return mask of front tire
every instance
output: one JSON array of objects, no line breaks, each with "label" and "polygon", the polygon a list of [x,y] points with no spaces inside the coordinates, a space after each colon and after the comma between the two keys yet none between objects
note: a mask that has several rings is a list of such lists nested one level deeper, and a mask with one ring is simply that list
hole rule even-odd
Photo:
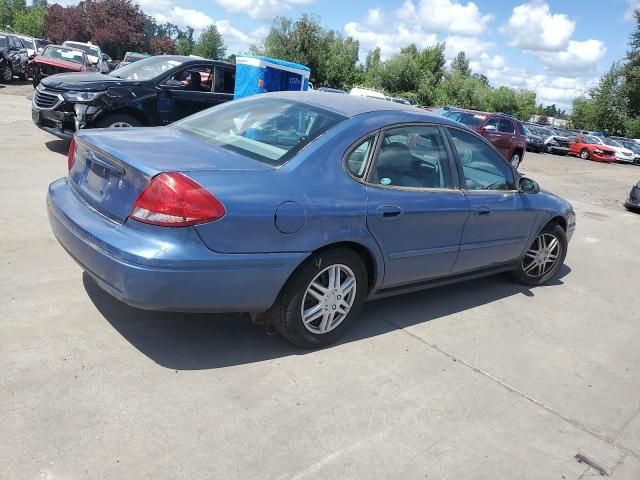
[{"label": "front tire", "polygon": [[580,153],[580,157],[585,160],[589,160],[590,156],[590,153],[588,149],[584,148],[583,148]]},{"label": "front tire", "polygon": [[327,346],[339,339],[358,314],[368,292],[367,274],[365,265],[361,257],[353,251],[345,248],[337,248],[313,255],[289,279],[268,314],[280,334],[295,345],[307,348],[315,348]]},{"label": "front tire", "polygon": [[143,126],[142,122],[141,122],[136,118],[128,114],[120,113],[115,113],[106,116],[98,120],[95,125],[98,128],[120,128],[139,127]]},{"label": "front tire", "polygon": [[554,224],[550,224],[543,229],[536,237],[524,256],[517,269],[512,272],[514,280],[522,284],[530,286],[537,286],[542,285],[554,278],[563,264],[566,256],[568,243],[564,229],[560,225]]}]

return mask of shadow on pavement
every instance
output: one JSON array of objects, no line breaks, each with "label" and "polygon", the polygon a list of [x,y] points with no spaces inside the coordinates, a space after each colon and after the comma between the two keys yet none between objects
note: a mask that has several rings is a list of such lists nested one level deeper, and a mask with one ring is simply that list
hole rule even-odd
[{"label": "shadow on pavement", "polygon": [[[302,355],[313,352],[295,347],[277,335],[267,335],[265,327],[254,325],[247,314],[197,314],[147,311],[134,308],[119,301],[101,289],[88,274],[83,273],[83,285],[91,300],[107,321],[128,341],[141,352],[163,367],[178,370],[212,369],[261,361],[293,355]],[[367,303],[359,319],[347,332],[341,343],[347,343],[384,334],[397,329],[419,324],[519,294],[533,296],[535,291],[513,282],[504,274],[467,282],[374,301]],[[562,280],[571,270],[565,265],[551,285],[562,285]]]},{"label": "shadow on pavement", "polygon": [[70,141],[61,139],[58,139],[45,142],[45,145],[50,151],[67,156],[70,144]]}]

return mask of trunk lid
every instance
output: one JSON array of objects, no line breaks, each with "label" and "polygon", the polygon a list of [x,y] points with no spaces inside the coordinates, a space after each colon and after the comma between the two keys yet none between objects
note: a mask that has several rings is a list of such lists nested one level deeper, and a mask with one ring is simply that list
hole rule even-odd
[{"label": "trunk lid", "polygon": [[152,178],[163,172],[182,172],[188,175],[190,171],[263,171],[272,169],[272,167],[244,156],[207,143],[172,128],[160,127],[146,128],[104,129],[92,131],[82,131],[76,134],[76,156],[69,175],[72,185],[78,194],[93,208],[104,215],[119,223],[125,223],[136,200],[149,183]]}]

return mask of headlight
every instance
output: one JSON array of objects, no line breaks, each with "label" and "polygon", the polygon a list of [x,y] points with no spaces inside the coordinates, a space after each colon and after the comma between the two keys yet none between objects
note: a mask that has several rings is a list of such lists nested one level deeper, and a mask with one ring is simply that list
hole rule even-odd
[{"label": "headlight", "polygon": [[551,145],[556,146],[559,144],[554,140],[549,140],[548,144]]},{"label": "headlight", "polygon": [[80,92],[71,91],[63,93],[64,98],[69,101],[74,102],[90,102],[94,100],[100,96],[104,94],[104,92]]},{"label": "headlight", "polygon": [[594,153],[598,154],[602,154],[604,152],[600,149],[594,149]]}]

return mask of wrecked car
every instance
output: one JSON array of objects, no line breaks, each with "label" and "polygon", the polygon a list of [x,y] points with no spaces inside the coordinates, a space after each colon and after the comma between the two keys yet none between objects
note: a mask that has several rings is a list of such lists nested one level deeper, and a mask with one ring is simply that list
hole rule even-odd
[{"label": "wrecked car", "polygon": [[91,63],[85,52],[77,49],[55,45],[47,45],[41,53],[35,56],[30,65],[30,74],[35,88],[43,78],[53,75],[65,72],[75,72],[96,71],[96,67]]},{"label": "wrecked car", "polygon": [[235,80],[235,65],[226,62],[183,56],[166,55],[146,58],[117,69],[107,74],[91,72],[60,74],[43,78],[37,88],[32,101],[32,119],[38,127],[60,138],[70,139],[77,130],[89,128],[153,126],[165,125],[202,110],[233,99]]}]

